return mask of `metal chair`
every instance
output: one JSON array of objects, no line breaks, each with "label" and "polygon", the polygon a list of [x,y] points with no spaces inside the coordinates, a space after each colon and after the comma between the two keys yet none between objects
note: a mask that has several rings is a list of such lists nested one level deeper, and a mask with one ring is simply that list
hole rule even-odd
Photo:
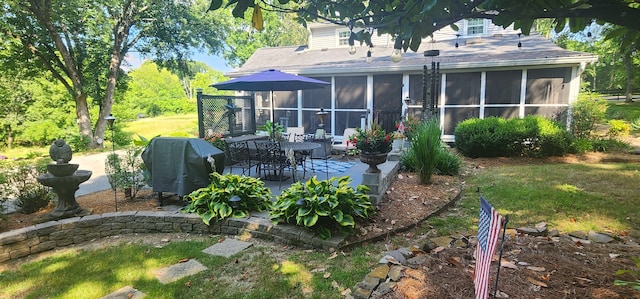
[{"label": "metal chair", "polygon": [[248,170],[248,175],[251,176],[251,168],[256,167],[256,171],[260,176],[260,161],[255,159],[251,154],[248,143],[247,141],[237,141],[235,142],[231,142],[225,143],[227,148],[226,149],[227,155],[230,162],[230,171],[232,172],[234,166],[242,169],[243,176]]},{"label": "metal chair", "polygon": [[261,164],[259,165],[265,180],[278,180],[280,189],[283,181],[289,178],[284,176],[284,169],[292,166],[289,160],[281,149],[279,142],[259,140],[261,141],[255,141],[256,147]]}]

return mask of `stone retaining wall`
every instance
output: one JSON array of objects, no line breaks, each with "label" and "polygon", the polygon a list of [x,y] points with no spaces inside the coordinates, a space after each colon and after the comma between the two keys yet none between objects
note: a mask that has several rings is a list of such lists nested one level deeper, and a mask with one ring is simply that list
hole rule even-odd
[{"label": "stone retaining wall", "polygon": [[0,233],[0,263],[43,252],[76,244],[80,244],[104,237],[135,233],[172,233],[181,232],[186,233],[243,235],[280,242],[285,244],[304,245],[322,249],[337,248],[344,242],[344,235],[339,235],[327,240],[320,239],[304,229],[293,225],[281,224],[275,225],[270,222],[266,213],[258,213],[247,218],[237,219],[229,219],[212,223],[209,227],[203,223],[201,217],[194,214],[185,214],[181,212],[155,212],[147,211],[131,212],[127,211],[71,218],[48,222],[6,232]]}]

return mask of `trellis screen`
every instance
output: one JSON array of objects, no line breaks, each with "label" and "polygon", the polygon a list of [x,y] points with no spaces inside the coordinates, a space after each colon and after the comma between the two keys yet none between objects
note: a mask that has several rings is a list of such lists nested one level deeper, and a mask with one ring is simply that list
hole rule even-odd
[{"label": "trellis screen", "polygon": [[235,136],[255,133],[256,129],[255,115],[255,104],[253,96],[218,96],[202,94],[199,90],[197,94],[198,116],[199,138],[211,135],[215,133],[219,133],[225,136]]}]

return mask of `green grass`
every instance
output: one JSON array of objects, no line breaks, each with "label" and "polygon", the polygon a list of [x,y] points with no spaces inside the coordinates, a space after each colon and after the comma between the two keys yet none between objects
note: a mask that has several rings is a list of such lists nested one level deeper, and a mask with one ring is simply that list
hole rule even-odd
[{"label": "green grass", "polygon": [[609,102],[609,105],[606,111],[606,117],[605,115],[606,120],[617,119],[621,119],[630,122],[640,118],[640,102],[624,103],[626,102]]},{"label": "green grass", "polygon": [[471,177],[467,180],[462,199],[455,209],[449,210],[447,215],[429,220],[429,224],[435,228],[440,235],[449,234],[461,231],[477,231],[477,221],[479,210],[479,203],[477,191],[479,187],[483,196],[503,215],[510,215],[509,227],[532,226],[539,222],[547,222],[549,226],[563,232],[578,230],[611,231],[615,233],[635,231],[640,225],[640,220],[636,215],[640,214],[640,199],[637,195],[637,183],[640,178],[640,164],[628,163],[614,163],[610,164],[553,164],[512,166],[496,168],[486,168],[479,175]]},{"label": "green grass", "polygon": [[[345,255],[339,254],[334,258],[330,258],[330,254],[300,249],[257,245],[229,258],[208,255],[200,251],[217,242],[217,238],[179,242],[173,242],[162,248],[140,244],[126,244],[90,251],[70,251],[53,255],[42,260],[25,264],[18,270],[0,272],[0,298],[99,298],[120,288],[129,285],[147,294],[149,298],[341,298],[340,291],[352,287],[366,275],[379,257],[368,253],[374,249],[370,246],[358,248]],[[155,270],[174,264],[185,258],[195,258],[209,269],[202,272],[165,285],[159,283],[152,274]]]},{"label": "green grass", "polygon": [[126,123],[122,131],[132,134],[134,139],[137,139],[137,134],[148,139],[159,135],[165,137],[197,137],[198,127],[198,119],[197,114],[185,114],[183,115],[162,116],[151,118],[145,118]]}]

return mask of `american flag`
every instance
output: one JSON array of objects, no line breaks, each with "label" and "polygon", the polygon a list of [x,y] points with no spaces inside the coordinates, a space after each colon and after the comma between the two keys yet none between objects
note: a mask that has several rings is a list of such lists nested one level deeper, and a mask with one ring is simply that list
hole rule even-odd
[{"label": "american flag", "polygon": [[479,196],[481,204],[478,231],[478,240],[476,250],[476,262],[474,274],[474,279],[476,299],[483,299],[488,298],[489,290],[489,281],[490,267],[495,250],[497,246],[499,236],[503,223],[503,218],[488,202],[483,196]]}]

